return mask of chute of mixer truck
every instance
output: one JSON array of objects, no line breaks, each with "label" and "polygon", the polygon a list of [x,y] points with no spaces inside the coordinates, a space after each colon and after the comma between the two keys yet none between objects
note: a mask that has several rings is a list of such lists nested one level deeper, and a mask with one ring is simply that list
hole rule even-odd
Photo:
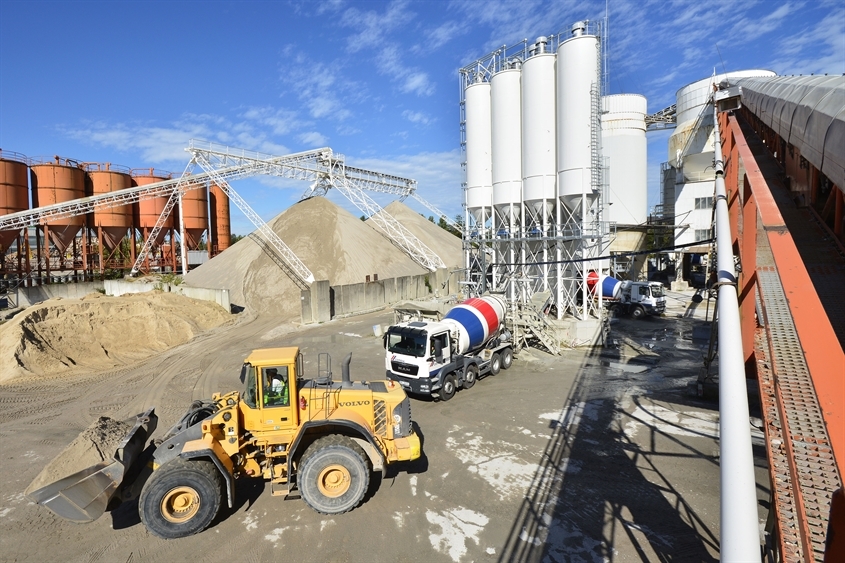
[{"label": "chute of mixer truck", "polygon": [[487,374],[495,375],[502,369],[508,369],[512,364],[514,356],[511,334],[503,327],[505,304],[498,296],[486,296],[467,300],[454,307],[438,322],[412,321],[399,323],[389,327],[384,335],[386,376],[399,383],[407,393],[423,395],[437,395],[443,402],[451,399],[459,388],[468,389],[474,385],[478,377]]}]

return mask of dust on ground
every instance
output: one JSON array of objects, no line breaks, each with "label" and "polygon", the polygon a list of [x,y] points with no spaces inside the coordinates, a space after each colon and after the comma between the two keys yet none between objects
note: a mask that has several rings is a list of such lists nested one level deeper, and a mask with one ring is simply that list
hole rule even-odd
[{"label": "dust on ground", "polygon": [[232,316],[216,303],[197,300],[174,294],[155,291],[148,293],[111,297],[93,293],[81,299],[51,299],[27,309],[0,327],[0,382],[22,376],[34,377],[84,371],[95,372],[133,363],[187,342],[200,333],[224,323]]},{"label": "dust on ground", "polygon": [[101,462],[112,458],[118,445],[134,425],[107,417],[102,416],[97,419],[44,468],[36,477],[25,491],[26,495],[49,484]]}]

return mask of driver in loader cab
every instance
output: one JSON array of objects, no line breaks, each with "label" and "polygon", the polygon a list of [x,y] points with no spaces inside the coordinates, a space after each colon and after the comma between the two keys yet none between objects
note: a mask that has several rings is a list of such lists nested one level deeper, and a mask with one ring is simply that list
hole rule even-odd
[{"label": "driver in loader cab", "polygon": [[265,369],[264,402],[264,406],[289,406],[289,393],[287,367],[281,367],[277,368],[271,368]]}]

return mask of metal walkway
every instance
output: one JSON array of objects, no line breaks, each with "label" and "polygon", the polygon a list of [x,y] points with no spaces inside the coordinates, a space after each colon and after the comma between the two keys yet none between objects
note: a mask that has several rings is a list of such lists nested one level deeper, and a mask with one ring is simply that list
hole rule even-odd
[{"label": "metal walkway", "polygon": [[[796,208],[782,182],[779,165],[749,127],[731,116],[725,142],[729,158],[729,173],[737,231],[736,235],[741,251],[743,278],[740,289],[745,297],[743,335],[745,341],[751,330],[761,398],[773,491],[772,506],[775,518],[768,524],[784,562],[822,562],[831,494],[842,484],[833,447],[841,437],[841,396],[837,397],[837,386],[841,389],[845,364],[842,348],[833,325],[841,319],[831,319],[822,302],[825,291],[815,291],[814,284],[834,283],[838,271],[835,246],[823,244],[816,225],[808,222],[808,212]],[[821,255],[828,268],[815,268]],[[821,277],[812,275],[813,270],[824,273]],[[803,212],[805,216],[801,222],[796,215]],[[839,276],[839,289],[845,281]]]}]

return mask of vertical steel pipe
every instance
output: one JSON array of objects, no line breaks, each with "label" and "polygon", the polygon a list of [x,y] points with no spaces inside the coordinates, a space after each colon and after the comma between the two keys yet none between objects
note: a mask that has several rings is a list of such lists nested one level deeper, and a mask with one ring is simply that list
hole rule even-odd
[{"label": "vertical steel pipe", "polygon": [[733,249],[718,118],[718,110],[714,106],[715,188],[715,222],[717,253],[718,283],[719,402],[720,418],[720,498],[721,562],[759,562],[761,558],[756,492],[748,402]]}]

